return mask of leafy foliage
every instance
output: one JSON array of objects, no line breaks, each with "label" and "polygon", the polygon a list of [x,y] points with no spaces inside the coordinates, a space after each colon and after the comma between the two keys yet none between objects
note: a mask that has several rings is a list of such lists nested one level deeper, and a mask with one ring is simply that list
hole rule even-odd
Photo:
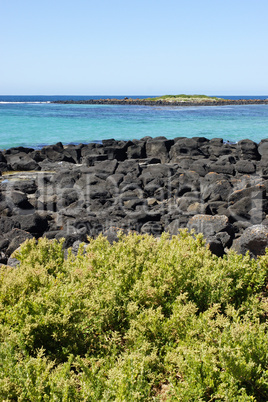
[{"label": "leafy foliage", "polygon": [[159,97],[147,98],[146,99],[146,100],[155,101],[161,100],[174,101],[207,101],[220,100],[221,98],[216,97],[212,97],[205,95],[194,95],[184,94],[180,94],[178,95],[164,95]]},{"label": "leafy foliage", "polygon": [[262,401],[268,400],[268,350],[267,321],[268,305],[266,291],[268,271],[268,254],[255,260],[231,252],[223,258],[214,257],[205,245],[202,236],[181,232],[172,238],[166,233],[159,240],[148,235],[131,234],[127,236],[119,234],[119,241],[111,245],[103,235],[91,240],[86,250],[82,244],[76,257],[70,252],[65,260],[61,243],[41,238],[38,243],[33,239],[27,241],[14,256],[21,261],[18,268],[2,267],[0,273],[0,399],[7,401]]}]

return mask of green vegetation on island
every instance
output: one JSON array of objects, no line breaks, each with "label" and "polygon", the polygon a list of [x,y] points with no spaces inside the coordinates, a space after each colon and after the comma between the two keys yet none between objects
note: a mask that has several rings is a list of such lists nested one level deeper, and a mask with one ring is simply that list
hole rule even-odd
[{"label": "green vegetation on island", "polygon": [[223,259],[212,255],[206,246],[201,235],[194,236],[184,231],[172,237],[164,233],[159,240],[149,235],[131,234],[127,236],[119,233],[119,240],[111,245],[105,237],[100,236],[85,247],[81,245],[76,257],[70,252],[66,260],[61,242],[40,238],[37,245],[34,239],[26,242],[14,255],[21,263],[17,268],[0,267],[0,400],[7,401],[231,401],[268,401],[268,339],[267,332],[268,302],[267,297],[268,253],[256,260],[229,252]]},{"label": "green vegetation on island", "polygon": [[161,101],[159,100],[174,102],[198,102],[213,101],[217,101],[222,99],[217,97],[212,97],[204,95],[192,95],[180,94],[178,95],[165,95],[157,97],[147,98],[146,99],[146,100],[155,101]]}]

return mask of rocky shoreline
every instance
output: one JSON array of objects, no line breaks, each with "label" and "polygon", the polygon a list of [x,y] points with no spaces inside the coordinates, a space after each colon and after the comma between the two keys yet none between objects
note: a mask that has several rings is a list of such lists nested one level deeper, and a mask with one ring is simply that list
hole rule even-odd
[{"label": "rocky shoreline", "polygon": [[188,138],[181,137],[173,139],[146,137],[140,140],[122,141],[111,139],[96,143],[62,146],[62,142],[37,150],[31,148],[17,147],[0,152],[0,264],[16,265],[10,256],[27,238],[46,236],[51,239],[64,238],[64,247],[76,249],[80,242],[87,242],[87,236],[95,237],[101,232],[111,241],[116,240],[118,229],[160,236],[163,230],[175,235],[181,227],[203,233],[212,252],[222,257],[230,247],[243,254],[248,250],[253,257],[264,253],[268,243],[268,138],[258,144],[248,139],[232,144],[217,138],[210,140],[202,137]]},{"label": "rocky shoreline", "polygon": [[165,100],[157,100],[135,99],[130,98],[118,99],[109,98],[105,99],[101,99],[76,100],[60,100],[51,102],[51,103],[62,104],[73,104],[104,105],[106,104],[111,105],[134,105],[157,106],[216,106],[239,105],[249,105],[264,104],[268,104],[268,99],[241,99],[237,100],[225,99],[211,100],[213,99],[203,100],[198,100],[185,101],[179,100],[175,101]]}]

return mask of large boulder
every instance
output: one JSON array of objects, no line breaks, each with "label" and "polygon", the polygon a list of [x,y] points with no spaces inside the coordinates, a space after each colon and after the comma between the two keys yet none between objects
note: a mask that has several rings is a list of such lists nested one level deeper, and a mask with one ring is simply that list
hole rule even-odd
[{"label": "large boulder", "polygon": [[243,139],[245,140],[242,140],[237,143],[238,153],[240,159],[249,161],[252,160],[258,160],[260,159],[260,155],[258,151],[258,147],[256,143],[251,140],[247,139]]},{"label": "large boulder", "polygon": [[29,178],[24,179],[18,178],[17,180],[13,180],[11,185],[12,189],[28,194],[34,194],[37,190],[37,180]]},{"label": "large boulder", "polygon": [[261,156],[262,159],[266,159],[267,161],[268,157],[268,139],[265,139],[261,140],[258,146],[258,152]]},{"label": "large boulder", "polygon": [[5,151],[4,152],[5,155],[9,155],[21,153],[28,154],[34,151],[34,149],[32,148],[20,146],[16,147],[13,147],[9,149],[8,149]]},{"label": "large boulder", "polygon": [[8,165],[5,157],[3,153],[0,150],[0,175],[1,177],[1,172],[7,171],[8,169]]},{"label": "large boulder", "polygon": [[190,168],[202,177],[206,176],[210,169],[210,163],[208,163],[207,159],[203,159],[201,158],[197,160],[194,160],[189,166]]},{"label": "large boulder", "polygon": [[170,159],[174,162],[176,162],[176,158],[182,156],[204,156],[204,154],[200,148],[200,143],[203,143],[197,139],[191,138],[182,138],[177,140],[170,150]]},{"label": "large boulder", "polygon": [[260,255],[265,255],[265,250],[268,246],[268,225],[253,225],[245,230],[241,236],[241,237],[235,240],[232,247],[235,251],[241,254],[245,255],[248,250],[250,255],[255,258]]},{"label": "large boulder", "polygon": [[72,157],[75,162],[76,163],[80,163],[81,153],[81,149],[83,148],[83,144],[73,145],[75,144],[70,144],[66,147],[65,148],[65,153]]},{"label": "large boulder", "polygon": [[220,157],[224,155],[231,155],[236,156],[237,154],[237,149],[235,144],[225,143],[224,143],[222,139],[216,138],[215,138],[210,141],[208,150],[209,152],[210,158],[215,160],[216,162],[218,157]]},{"label": "large boulder", "polygon": [[257,199],[261,199],[265,198],[266,190],[266,188],[264,184],[259,184],[248,187],[247,187],[233,191],[230,195],[228,200],[230,204],[233,204],[245,197],[250,197],[252,200]]},{"label": "large boulder", "polygon": [[139,176],[141,169],[137,160],[135,159],[129,159],[122,162],[119,162],[119,163],[116,169],[116,173],[125,175],[129,173],[133,173],[137,176]]},{"label": "large boulder", "polygon": [[228,217],[224,215],[217,215],[213,216],[200,214],[195,216],[189,220],[187,227],[190,230],[195,230],[196,233],[203,233],[207,243],[212,253],[220,257],[223,256],[226,247],[228,247],[232,244],[233,234],[233,229],[228,220]]},{"label": "large boulder", "polygon": [[239,200],[233,204],[228,207],[228,210],[230,218],[232,222],[236,221],[245,220],[250,220],[251,215],[250,212],[253,207],[252,200],[250,197],[244,197]]},{"label": "large boulder", "polygon": [[47,159],[52,162],[61,162],[65,161],[66,162],[75,163],[75,159],[72,156],[68,151],[68,150],[64,148],[62,143],[60,142],[56,144],[43,147],[41,151],[41,155]]},{"label": "large boulder", "polygon": [[154,138],[156,139],[151,139],[147,141],[146,146],[146,153],[147,157],[155,157],[160,158],[162,164],[163,163],[169,162],[169,152],[171,147],[174,143],[174,141],[160,138]]},{"label": "large boulder", "polygon": [[127,158],[130,159],[141,159],[146,157],[145,145],[145,141],[139,141],[135,140],[137,141],[133,141],[133,145],[130,145],[127,149]]},{"label": "large boulder", "polygon": [[203,180],[201,187],[201,194],[202,198],[205,202],[208,201],[228,201],[230,195],[233,191],[232,186],[229,180],[228,180],[222,175],[215,173],[211,173],[205,176],[205,180]]},{"label": "large boulder", "polygon": [[95,163],[104,161],[108,160],[108,155],[106,154],[91,154],[83,158],[83,163],[87,166],[94,166]]},{"label": "large boulder", "polygon": [[7,163],[10,166],[11,170],[18,171],[25,171],[40,170],[40,167],[38,163],[27,154],[21,152],[14,154],[6,155]]},{"label": "large boulder", "polygon": [[30,239],[34,237],[29,233],[23,230],[19,229],[15,228],[17,229],[13,229],[9,232],[5,234],[5,239],[7,239],[9,243],[7,248],[5,252],[8,257],[25,241],[28,239]]},{"label": "large boulder", "polygon": [[[200,191],[200,184],[201,182],[199,174],[194,171],[189,170],[182,173],[177,177],[177,188],[175,192],[177,196],[181,196],[186,193],[189,192]],[[176,178],[174,176],[171,182]]]},{"label": "large boulder", "polygon": [[41,235],[47,230],[48,226],[48,222],[46,217],[42,216],[37,213],[31,213],[33,214],[23,215],[18,215],[13,217],[15,224],[19,226],[21,230],[28,232],[35,236],[39,236]]},{"label": "large boulder", "polygon": [[237,162],[235,168],[238,173],[245,174],[250,174],[255,173],[256,169],[256,164],[249,160],[241,160]]},{"label": "large boulder", "polygon": [[68,206],[78,201],[80,195],[77,190],[65,188],[62,192],[58,194],[58,208],[60,209]]},{"label": "large boulder", "polygon": [[20,226],[19,222],[15,222],[12,218],[13,217],[1,216],[0,219],[0,235],[4,234],[11,231],[12,229],[16,228],[20,228]]},{"label": "large boulder", "polygon": [[220,232],[226,231],[230,231],[230,226],[229,221],[227,216],[223,215],[218,215],[214,216],[210,215],[198,214],[191,218],[187,226],[189,230],[195,230],[196,233],[203,233],[205,237],[214,235]]},{"label": "large boulder", "polygon": [[8,201],[11,208],[13,207],[17,207],[23,209],[32,209],[32,205],[29,203],[27,195],[24,192],[15,190],[13,191],[11,191],[7,196],[7,201]]},{"label": "large boulder", "polygon": [[170,222],[168,221],[165,226],[164,229],[172,235],[177,235],[180,229],[186,228],[188,223],[189,217],[184,215],[180,215],[175,219]]},{"label": "large boulder", "polygon": [[222,164],[218,163],[216,163],[210,164],[209,169],[210,172],[214,172],[219,174],[223,174],[231,176],[233,176],[235,173],[234,165],[224,162]]},{"label": "large boulder", "polygon": [[0,151],[0,162],[6,163],[6,159],[3,153]]},{"label": "large boulder", "polygon": [[114,174],[116,169],[118,165],[118,161],[116,160],[105,160],[107,161],[98,162],[94,164],[94,170],[96,174],[100,174],[99,173],[103,175],[103,178],[106,178],[111,175]]},{"label": "large boulder", "polygon": [[129,146],[133,145],[134,144],[130,141],[122,141],[108,140],[104,140],[102,141],[103,145],[103,152],[106,156],[107,154],[107,159],[112,160],[116,159],[116,160],[120,161],[124,161],[127,157],[127,150]]}]

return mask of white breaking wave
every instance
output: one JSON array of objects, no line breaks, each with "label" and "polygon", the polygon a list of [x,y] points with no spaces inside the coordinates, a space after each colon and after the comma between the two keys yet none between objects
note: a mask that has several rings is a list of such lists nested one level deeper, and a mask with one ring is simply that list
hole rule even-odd
[{"label": "white breaking wave", "polygon": [[18,102],[12,101],[0,101],[0,104],[48,104],[52,102],[50,101],[22,101]]}]

